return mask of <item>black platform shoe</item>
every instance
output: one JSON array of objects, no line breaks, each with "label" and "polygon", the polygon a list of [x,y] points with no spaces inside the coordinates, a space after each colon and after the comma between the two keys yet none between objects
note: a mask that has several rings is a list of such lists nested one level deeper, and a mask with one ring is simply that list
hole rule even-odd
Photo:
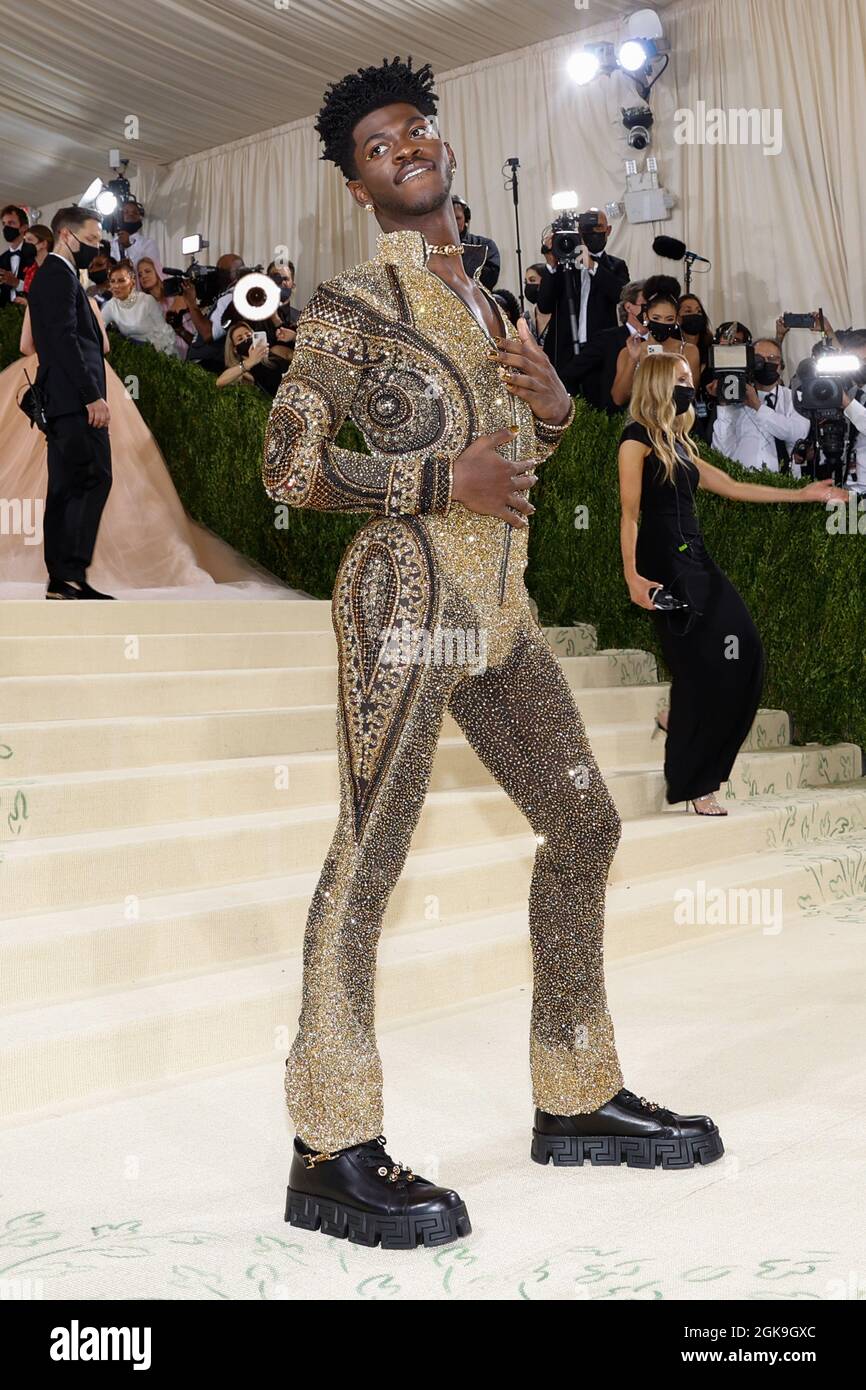
[{"label": "black platform shoe", "polygon": [[385,1136],[375,1139],[334,1152],[312,1150],[296,1136],[284,1217],[291,1225],[350,1240],[358,1244],[395,1249],[442,1245],[472,1233],[465,1204],[455,1191],[438,1186],[412,1172],[408,1165],[398,1164],[385,1152]]},{"label": "black platform shoe", "polygon": [[599,1166],[626,1164],[638,1168],[691,1168],[696,1162],[707,1164],[722,1156],[724,1148],[717,1126],[707,1115],[679,1115],[626,1089],[622,1089],[594,1112],[559,1117],[536,1109],[531,1152],[532,1160],[542,1164],[581,1166],[586,1162]]}]

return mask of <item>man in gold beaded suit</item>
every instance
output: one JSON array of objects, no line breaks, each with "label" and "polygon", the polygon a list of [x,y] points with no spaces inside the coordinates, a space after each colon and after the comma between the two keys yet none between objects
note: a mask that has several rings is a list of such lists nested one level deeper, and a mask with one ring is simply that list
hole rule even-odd
[{"label": "man in gold beaded suit", "polygon": [[[605,992],[603,960],[604,886],[621,830],[620,818],[597,767],[568,684],[531,611],[523,579],[535,465],[549,456],[574,417],[574,404],[523,323],[514,331],[478,278],[465,274],[450,192],[456,157],[437,131],[432,72],[397,59],[353,73],[328,89],[316,127],[356,203],[376,218],[381,231],[376,257],[320,285],[298,321],[293,361],[274,400],[266,434],[263,480],[269,497],[295,506],[374,515],[351,542],[339,566],[331,608],[338,652],[337,740],[341,790],[339,821],[310,907],[304,942],[302,1009],[285,1076],[287,1106],[296,1130],[285,1217],[295,1225],[393,1248],[442,1244],[471,1230],[465,1204],[455,1191],[432,1184],[384,1152],[382,1073],[374,1023],[374,978],[382,915],[402,869],[423,804],[443,715],[448,708],[488,769],[524,813],[538,839],[528,908],[534,980],[529,1047],[535,1118],[531,1157],[544,1162],[691,1166],[723,1152],[717,1129],[706,1116],[680,1117],[624,1089]],[[484,665],[426,658],[441,650],[443,633],[484,654]],[[333,439],[347,416],[359,426],[370,453],[338,449]]]}]

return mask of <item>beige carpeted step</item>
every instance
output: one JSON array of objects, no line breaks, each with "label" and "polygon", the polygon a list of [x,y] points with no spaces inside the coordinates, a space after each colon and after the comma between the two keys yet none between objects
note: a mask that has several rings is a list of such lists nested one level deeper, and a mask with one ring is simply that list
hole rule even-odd
[{"label": "beige carpeted step", "polygon": [[[337,820],[336,654],[329,602],[144,603],[88,604],[6,603],[0,616],[0,716],[0,1001],[0,1110],[6,1115],[287,1048],[297,1017],[303,932],[311,895]],[[669,697],[651,654],[639,651],[599,651],[592,627],[547,629],[587,727],[596,756],[625,822],[611,876],[606,950],[613,959],[731,929],[727,924],[675,921],[673,897],[691,884],[770,893],[778,889],[784,907],[859,892],[866,802],[858,748],[791,747],[789,721],[781,711],[761,711],[722,796],[734,814],[720,820],[689,818],[664,803],[663,738],[652,738],[653,716]],[[422,1007],[457,1006],[530,979],[526,908],[535,842],[527,823],[492,779],[446,713],[427,798],[404,871],[387,908],[379,966],[379,1019],[410,1021]]]},{"label": "beige carpeted step", "polygon": [[[19,721],[25,716],[33,720],[109,718],[122,712],[133,715],[185,714],[210,709],[245,709],[287,705],[298,708],[323,703],[333,696],[337,681],[337,664],[318,666],[140,672],[132,660],[124,673],[53,676],[9,676],[0,685],[0,721]],[[634,662],[630,653],[602,653],[560,660],[570,687],[576,691],[605,689],[612,685],[655,685],[657,678],[654,661]]]},{"label": "beige carpeted step", "polygon": [[[298,753],[336,748],[336,715],[335,692],[331,687],[329,704],[290,707],[278,699],[272,707],[235,710],[211,709],[199,714],[169,715],[163,711],[155,716],[118,714],[110,718],[54,718],[46,720],[27,719],[27,710],[21,709],[15,719],[0,725],[0,771],[5,780],[49,773],[150,766],[191,760]],[[667,687],[659,685],[582,691],[575,697],[587,727],[609,722],[632,722],[651,734],[656,709],[665,702]],[[463,737],[451,714],[446,712],[440,734],[444,739]],[[204,699],[215,705],[220,699],[219,689],[215,687],[203,690]],[[254,702],[260,697],[255,683],[249,694]]]},{"label": "beige carpeted step", "polygon": [[[0,1114],[13,1115],[98,1091],[176,1076],[194,1069],[285,1052],[294,1035],[300,1000],[301,955],[297,947],[292,954],[102,993],[33,1009],[7,1010],[0,1019],[0,1072],[4,1077]],[[784,930],[785,919],[799,921],[802,902],[820,880],[828,884],[842,871],[848,886],[862,893],[866,887],[862,846],[817,842],[808,848],[755,854],[738,864],[648,880],[638,907],[622,887],[611,889],[605,957],[612,961],[675,944],[701,942],[725,935],[759,933],[771,940]],[[420,1010],[465,1004],[528,981],[531,961],[524,910],[449,921],[446,913],[434,924],[382,935],[377,976],[377,1018],[383,1023],[409,1019]],[[695,893],[694,921],[676,921],[675,909],[687,892]],[[722,901],[721,920],[704,920],[716,894]],[[437,865],[433,856],[426,867],[428,875],[447,872],[451,861]]]},{"label": "beige carpeted step", "polygon": [[[267,630],[233,631],[143,632],[132,626],[129,631],[94,635],[49,635],[34,643],[32,635],[0,636],[0,670],[6,676],[109,674],[113,673],[191,671],[279,667],[335,666],[336,660],[336,639],[329,619],[326,631],[294,631],[283,626]],[[597,654],[593,629],[546,629],[550,645],[561,659]]]},{"label": "beige carpeted step", "polygon": [[[18,798],[15,813],[0,818],[0,842],[68,834],[71,826],[85,826],[92,830],[112,830],[208,816],[212,808],[231,808],[233,815],[334,803],[334,820],[339,796],[338,758],[329,752],[272,754],[261,758],[224,758],[152,767],[122,767],[101,773],[71,773],[0,781],[0,798]],[[623,816],[651,815],[665,806],[663,772],[652,763],[652,737],[644,728],[623,724],[588,730],[595,755]],[[772,790],[851,781],[855,770],[852,745],[839,745],[829,751],[785,746],[758,752],[745,750],[734,770],[729,796],[756,795]],[[441,738],[432,767],[430,791],[467,791],[496,787],[490,772],[463,738]],[[455,816],[460,816],[461,804],[455,803]]]},{"label": "beige carpeted step", "polygon": [[231,632],[121,633],[92,636],[73,635],[44,637],[36,643],[31,636],[0,637],[0,668],[6,676],[31,677],[36,676],[129,674],[259,668],[293,669],[314,666],[333,666],[336,662],[336,640],[332,630],[301,632],[278,629],[270,631]]},{"label": "beige carpeted step", "polygon": [[[0,1004],[12,1005],[83,994],[91,989],[129,985],[165,974],[299,948],[322,855],[317,854],[302,869],[292,854],[292,871],[265,878],[231,879],[157,893],[130,894],[105,903],[6,918],[0,924]],[[786,801],[746,802],[725,819],[695,823],[695,817],[658,815],[626,824],[612,872],[608,898],[608,932],[615,928],[622,949],[646,949],[647,909],[660,882],[665,903],[669,878],[682,885],[687,876],[732,871],[745,883],[762,853],[803,849],[808,856],[831,845],[835,826],[840,853],[856,868],[849,842],[866,836],[866,782],[851,787],[797,794]],[[476,915],[495,913],[505,919],[516,912],[524,924],[536,840],[528,829],[516,834],[506,825],[496,839],[453,847],[443,829],[454,817],[453,795],[433,794],[424,810],[428,828],[440,831],[414,846],[386,911],[386,932],[417,931],[435,912],[442,921],[465,920],[468,940]],[[481,794],[489,833],[508,802],[496,791]],[[320,812],[310,825],[329,841],[334,821]],[[298,822],[294,819],[285,838],[295,844]],[[464,824],[468,833],[472,816],[470,807]]]},{"label": "beige carpeted step", "polygon": [[0,607],[0,635],[12,637],[22,635],[35,638],[72,635],[86,637],[109,634],[240,632],[284,630],[291,632],[323,632],[331,629],[331,601],[284,599],[278,590],[274,600],[252,600],[104,601],[82,602],[5,600]]},{"label": "beige carpeted step", "polygon": [[[62,905],[72,907],[144,893],[275,874],[321,862],[333,834],[337,808],[297,806],[282,811],[281,793],[275,789],[273,769],[260,768],[260,794],[271,798],[271,810],[223,814],[216,799],[203,818],[27,838],[25,819],[20,837],[4,842],[5,862],[0,884],[0,917]],[[417,849],[478,842],[521,829],[521,816],[499,789],[486,796],[468,791],[441,794],[423,809],[414,842]],[[846,744],[833,749],[787,750],[743,755],[744,768],[736,767],[726,790],[731,798],[813,785],[820,775],[821,782],[850,780],[854,751]],[[617,770],[606,778],[621,814],[646,814],[664,807],[662,773],[652,769]],[[185,789],[198,798],[203,789],[192,779]],[[476,868],[479,881],[484,875],[483,853]]]}]

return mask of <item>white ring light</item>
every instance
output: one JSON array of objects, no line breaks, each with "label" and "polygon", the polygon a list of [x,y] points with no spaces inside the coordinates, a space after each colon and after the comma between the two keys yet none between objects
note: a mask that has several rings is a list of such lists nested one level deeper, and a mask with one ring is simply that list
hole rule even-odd
[{"label": "white ring light", "polygon": [[[239,280],[234,289],[232,300],[233,305],[243,318],[258,321],[272,317],[281,302],[280,289],[270,277],[260,272],[250,272]],[[250,299],[251,292],[257,302],[251,304]]]}]

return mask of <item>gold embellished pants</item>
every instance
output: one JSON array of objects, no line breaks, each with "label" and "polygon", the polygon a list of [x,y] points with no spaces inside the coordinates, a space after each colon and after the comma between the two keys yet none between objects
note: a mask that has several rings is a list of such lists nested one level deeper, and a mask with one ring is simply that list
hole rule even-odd
[{"label": "gold embellished pants", "polygon": [[337,734],[341,789],[340,817],[311,904],[304,938],[302,1004],[298,1031],[287,1060],[284,1086],[289,1114],[302,1141],[319,1150],[348,1147],[383,1133],[383,1075],[375,1034],[375,971],[382,916],[403,867],[425,796],[444,712],[448,708],[483,762],[526,817],[537,838],[529,901],[533,980],[529,1054],[534,1104],[555,1115],[593,1111],[623,1085],[604,985],[603,936],[606,879],[621,832],[620,818],[596,764],[566,678],[531,612],[520,577],[505,607],[490,607],[494,660],[481,670],[442,661],[382,662],[382,632],[409,622],[413,630],[468,631],[486,620],[484,606],[440,570],[425,527],[411,518],[390,518],[360,532],[342,560],[332,607],[339,662]]}]

